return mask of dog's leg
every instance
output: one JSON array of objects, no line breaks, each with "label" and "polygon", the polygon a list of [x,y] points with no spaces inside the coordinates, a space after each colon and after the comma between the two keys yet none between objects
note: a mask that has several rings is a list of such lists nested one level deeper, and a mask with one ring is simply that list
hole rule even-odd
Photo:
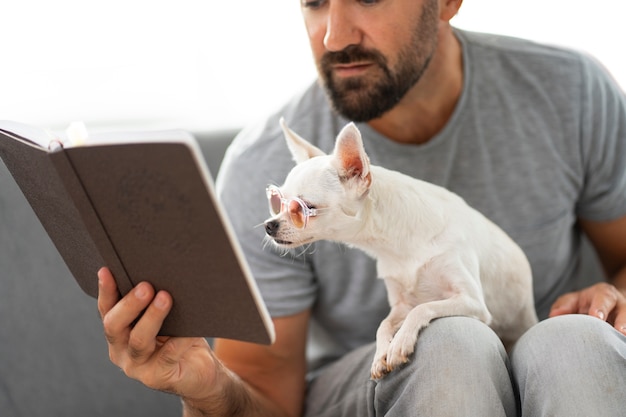
[{"label": "dog's leg", "polygon": [[476,318],[486,323],[490,322],[491,316],[483,302],[465,293],[459,293],[447,299],[428,302],[418,305],[411,310],[390,343],[386,357],[387,361],[387,372],[390,372],[397,367],[408,361],[415,348],[419,332],[424,328],[428,326],[431,321],[437,318],[453,316],[464,316]]},{"label": "dog's leg", "polygon": [[392,307],[388,316],[382,321],[377,330],[376,337],[376,350],[371,369],[371,377],[374,379],[379,379],[387,373],[387,354],[391,341],[398,330],[401,326],[407,315],[411,310],[411,306],[404,304],[396,304]]},{"label": "dog's leg", "polygon": [[387,317],[382,321],[377,330],[376,337],[376,350],[371,369],[371,375],[373,379],[379,379],[387,373],[387,353],[391,342],[394,336],[403,323],[405,319],[416,303],[414,299],[407,299],[407,293],[402,285],[399,285],[398,281],[391,279],[385,279],[385,284],[391,309]]}]

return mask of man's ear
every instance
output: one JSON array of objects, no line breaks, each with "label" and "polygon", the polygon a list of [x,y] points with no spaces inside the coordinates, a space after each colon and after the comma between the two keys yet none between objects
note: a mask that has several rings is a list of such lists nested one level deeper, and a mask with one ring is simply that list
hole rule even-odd
[{"label": "man's ear", "polygon": [[440,0],[440,19],[444,21],[450,21],[458,12],[462,4],[462,0]]},{"label": "man's ear", "polygon": [[301,163],[313,157],[326,155],[325,153],[291,130],[287,125],[284,118],[280,117],[280,125],[284,133],[287,145],[296,163]]},{"label": "man's ear", "polygon": [[342,129],[337,138],[333,155],[335,156],[338,166],[340,174],[343,180],[357,179],[368,189],[371,182],[369,159],[365,152],[360,132],[354,123],[350,123]]}]

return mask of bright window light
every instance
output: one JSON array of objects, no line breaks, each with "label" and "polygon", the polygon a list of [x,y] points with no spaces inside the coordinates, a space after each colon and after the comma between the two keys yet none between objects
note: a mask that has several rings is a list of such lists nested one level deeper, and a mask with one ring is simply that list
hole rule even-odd
[{"label": "bright window light", "polygon": [[[3,59],[0,71],[0,118],[20,121],[54,129],[64,129],[71,121],[82,120],[92,129],[111,129],[182,128],[194,131],[240,127],[273,112],[290,97],[314,80],[316,76],[297,0],[253,1],[202,1],[114,0],[103,2],[76,0],[39,1],[22,0],[7,2],[2,8],[3,22],[0,26]],[[507,34],[581,49],[594,55],[607,67],[622,86],[626,88],[626,65],[622,49],[626,31],[622,28],[626,5],[623,0],[597,0],[593,2],[576,2],[561,0],[467,0],[453,23],[466,29]]]}]

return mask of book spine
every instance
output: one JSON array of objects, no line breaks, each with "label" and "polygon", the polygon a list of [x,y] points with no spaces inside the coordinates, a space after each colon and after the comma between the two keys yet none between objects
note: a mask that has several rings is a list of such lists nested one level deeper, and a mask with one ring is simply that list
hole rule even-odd
[{"label": "book spine", "polygon": [[[64,186],[66,193],[71,199],[79,217],[84,231],[88,236],[90,241],[95,247],[102,262],[98,267],[106,266],[110,269],[116,281],[119,290],[122,295],[127,294],[134,286],[127,273],[98,215],[97,211],[94,207],[66,151],[62,149],[48,154],[53,165]],[[87,250],[82,256],[88,257],[94,255]],[[95,272],[92,279],[97,282]],[[85,241],[87,236],[83,236],[80,240]],[[76,248],[80,253],[80,247]]]},{"label": "book spine", "polygon": [[67,162],[63,163],[63,150],[50,152],[45,149],[10,133],[0,131],[0,156],[55,247],[82,290],[93,297],[97,297],[98,291],[96,271],[106,263],[89,232],[86,230],[82,215],[74,203],[74,199],[83,200],[75,186],[67,188],[64,182],[69,181],[75,176]]}]

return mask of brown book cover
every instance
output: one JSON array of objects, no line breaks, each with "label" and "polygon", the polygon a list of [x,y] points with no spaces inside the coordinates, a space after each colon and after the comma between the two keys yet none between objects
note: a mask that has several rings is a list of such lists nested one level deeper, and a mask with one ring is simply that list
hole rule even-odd
[{"label": "brown book cover", "polygon": [[79,145],[31,126],[0,120],[0,155],[79,285],[90,296],[97,297],[97,270],[104,265],[110,268],[123,296],[141,281],[148,281],[158,290],[167,290],[174,298],[174,305],[161,330],[162,335],[218,337],[268,344],[274,341],[273,325],[226,216],[215,195],[213,182],[196,140],[186,131],[133,132],[90,135]]}]

